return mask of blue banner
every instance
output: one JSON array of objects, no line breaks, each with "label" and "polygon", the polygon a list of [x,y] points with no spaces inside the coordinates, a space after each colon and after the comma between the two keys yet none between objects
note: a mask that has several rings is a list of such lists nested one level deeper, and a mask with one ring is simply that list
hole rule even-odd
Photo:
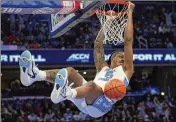
[{"label": "blue banner", "polygon": [[[36,63],[42,65],[94,65],[93,50],[32,50],[31,52]],[[133,56],[134,60],[134,64],[143,65],[155,65],[160,64],[171,65],[175,64],[176,66],[176,51],[175,49],[171,50],[168,49],[164,50],[159,50],[155,49],[157,50],[134,50],[134,54]],[[23,51],[2,51],[1,54],[1,62],[2,66],[5,65],[18,65],[18,59],[20,55]],[[105,60],[108,60],[111,54],[114,50],[106,50],[105,53]]]},{"label": "blue banner", "polygon": [[2,13],[17,14],[55,14],[57,13],[62,14],[66,14],[73,13],[80,8],[80,1],[78,0],[74,1],[70,1],[54,0],[27,0],[29,1],[23,0],[13,0],[15,1],[9,0],[2,0],[1,3],[1,11]]}]

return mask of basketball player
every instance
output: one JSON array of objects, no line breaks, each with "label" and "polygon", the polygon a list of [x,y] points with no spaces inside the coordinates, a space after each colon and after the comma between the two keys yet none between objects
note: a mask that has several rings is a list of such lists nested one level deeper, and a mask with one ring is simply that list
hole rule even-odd
[{"label": "basketball player", "polygon": [[110,58],[110,66],[105,62],[104,57],[103,41],[104,39],[103,31],[101,29],[94,43],[94,55],[97,74],[94,80],[87,82],[76,70],[71,67],[68,67],[63,69],[47,70],[43,71],[38,69],[32,59],[31,53],[28,51],[23,52],[19,61],[20,69],[20,75],[21,81],[23,85],[27,86],[31,85],[34,81],[42,81],[44,80],[54,84],[53,90],[51,94],[51,99],[54,103],[58,103],[67,99],[72,101],[79,109],[81,111],[93,117],[98,117],[102,116],[111,110],[114,103],[118,101],[118,100],[115,101],[108,98],[104,93],[104,88],[110,79],[119,79],[124,83],[127,88],[129,81],[133,74],[133,51],[132,47],[133,37],[133,21],[132,16],[133,10],[135,6],[133,3],[129,2],[128,13],[128,20],[124,35],[124,52],[117,51],[113,53]]}]

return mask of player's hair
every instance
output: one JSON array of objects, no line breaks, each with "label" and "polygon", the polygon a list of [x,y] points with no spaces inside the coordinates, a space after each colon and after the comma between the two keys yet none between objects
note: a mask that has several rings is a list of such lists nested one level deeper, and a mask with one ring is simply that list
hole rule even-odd
[{"label": "player's hair", "polygon": [[108,61],[107,62],[108,66],[109,65],[111,64],[111,60],[114,56],[115,53],[115,55],[118,54],[120,52],[122,52],[122,50],[115,50],[117,51],[113,51],[110,56]]}]

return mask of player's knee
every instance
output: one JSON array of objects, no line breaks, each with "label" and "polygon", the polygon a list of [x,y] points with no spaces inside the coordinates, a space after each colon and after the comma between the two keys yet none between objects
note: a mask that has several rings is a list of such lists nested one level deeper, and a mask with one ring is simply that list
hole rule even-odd
[{"label": "player's knee", "polygon": [[70,74],[71,74],[76,70],[72,67],[68,67],[66,68],[69,75]]},{"label": "player's knee", "polygon": [[96,87],[96,86],[95,82],[88,82],[86,87],[91,90],[91,89],[95,89]]},{"label": "player's knee", "polygon": [[67,67],[66,70],[67,68],[68,76],[72,76],[74,73],[75,72],[77,71],[72,67]]}]

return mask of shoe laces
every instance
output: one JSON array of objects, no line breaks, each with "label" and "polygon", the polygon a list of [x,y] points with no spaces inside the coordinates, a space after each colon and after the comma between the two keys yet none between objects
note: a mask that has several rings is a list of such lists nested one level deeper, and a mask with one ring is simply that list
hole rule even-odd
[{"label": "shoe laces", "polygon": [[74,84],[73,81],[69,86],[71,89]]},{"label": "shoe laces", "polygon": [[37,74],[39,71],[38,64],[36,64],[36,66],[34,61],[32,62],[33,64],[33,72]]},{"label": "shoe laces", "polygon": [[[67,95],[68,91],[70,95],[71,92],[70,92],[72,88],[72,87],[74,84],[75,83],[71,83],[69,86],[68,85],[66,89],[58,89],[57,96],[58,98],[60,94],[63,98],[65,98],[69,95]],[[60,90],[66,90],[64,92]]]},{"label": "shoe laces", "polygon": [[66,92],[66,97],[68,97],[72,95],[72,94],[71,90],[73,85],[75,84],[73,83],[72,83],[67,87]]}]

